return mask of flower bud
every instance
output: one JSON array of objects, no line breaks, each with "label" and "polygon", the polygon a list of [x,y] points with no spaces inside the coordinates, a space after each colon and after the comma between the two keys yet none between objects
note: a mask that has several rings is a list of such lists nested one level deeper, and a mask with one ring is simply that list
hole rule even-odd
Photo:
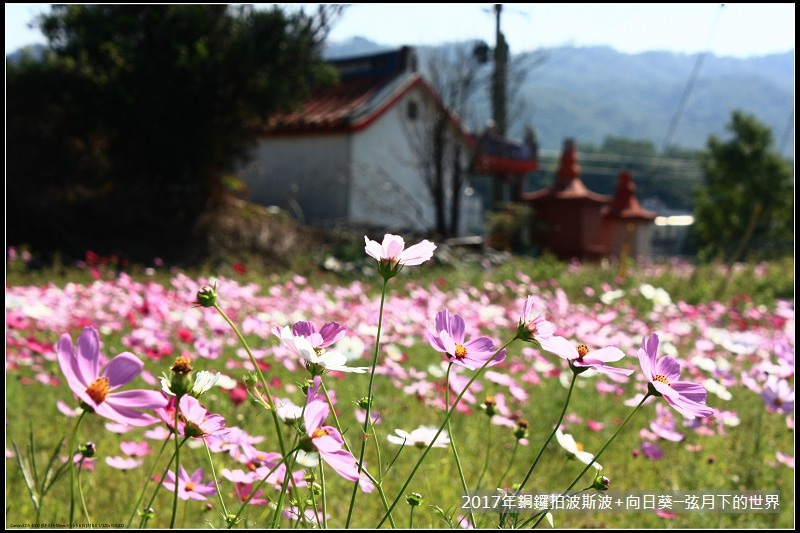
[{"label": "flower bud", "polygon": [[318,496],[318,495],[322,494],[322,486],[318,483],[314,482],[309,486],[311,486],[311,490],[314,495]]},{"label": "flower bud", "polygon": [[368,409],[372,404],[372,398],[368,397],[363,397],[357,401],[357,405],[361,408],[364,409]]},{"label": "flower bud", "polygon": [[406,499],[407,503],[413,507],[416,506],[420,506],[424,500],[424,496],[419,493],[413,492],[408,495]]},{"label": "flower bud", "polygon": [[91,442],[87,442],[79,446],[79,452],[83,458],[91,458],[95,456],[96,452],[96,448],[95,444]]},{"label": "flower bud", "polygon": [[603,491],[608,490],[610,485],[610,481],[608,477],[602,475],[598,472],[595,477],[592,487],[599,491]]},{"label": "flower bud", "polygon": [[254,387],[256,386],[258,382],[258,378],[253,374],[251,373],[247,373],[243,378],[243,380],[245,387],[250,388]]},{"label": "flower bud", "polygon": [[169,381],[169,391],[179,398],[185,395],[191,391],[193,385],[193,381],[191,359],[185,356],[179,356],[171,368],[171,373]]},{"label": "flower bud", "polygon": [[517,421],[517,428],[514,433],[515,439],[520,440],[528,437],[528,423],[525,419],[521,419]]},{"label": "flower bud", "polygon": [[198,291],[196,297],[196,304],[203,307],[215,307],[217,300],[217,296],[216,287],[206,286],[202,286]]},{"label": "flower bud", "polygon": [[496,405],[497,405],[495,397],[490,395],[486,397],[486,398],[481,406],[482,410],[483,409],[487,416],[491,417],[497,414]]}]

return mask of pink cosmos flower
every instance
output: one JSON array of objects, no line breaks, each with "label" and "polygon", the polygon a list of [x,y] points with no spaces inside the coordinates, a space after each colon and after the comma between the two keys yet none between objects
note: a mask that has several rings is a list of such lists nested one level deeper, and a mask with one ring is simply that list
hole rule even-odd
[{"label": "pink cosmos flower", "polygon": [[179,403],[180,411],[179,422],[181,433],[187,436],[197,438],[209,435],[218,435],[226,433],[230,431],[225,425],[225,420],[221,415],[215,414],[209,414],[207,410],[202,406],[196,398],[186,395],[181,398]]},{"label": "pink cosmos flower", "polygon": [[656,404],[656,419],[650,422],[650,428],[658,437],[675,442],[679,442],[683,440],[685,436],[676,430],[677,423],[671,412],[661,404]]},{"label": "pink cosmos flower", "polygon": [[534,296],[529,296],[526,301],[523,308],[523,313],[520,319],[518,327],[518,337],[524,340],[529,341],[533,340],[540,343],[542,339],[551,338],[555,331],[554,324],[544,319],[542,315],[534,312]]},{"label": "pink cosmos flower", "polygon": [[141,459],[137,459],[133,457],[124,458],[117,456],[111,457],[105,457],[105,463],[114,468],[125,471],[141,466],[145,462]]},{"label": "pink cosmos flower", "polygon": [[125,352],[116,356],[100,371],[99,335],[95,327],[86,327],[80,335],[76,354],[70,335],[64,334],[60,339],[57,352],[59,364],[70,388],[81,401],[99,415],[119,423],[135,426],[147,426],[157,422],[156,418],[141,412],[140,409],[153,409],[164,407],[168,401],[157,391],[137,390],[130,390],[122,392],[112,392],[133,380],[143,370],[143,363],[133,354]]},{"label": "pink cosmos flower", "polygon": [[[253,489],[253,485],[249,483],[236,482],[234,488],[234,495],[243,503],[249,499]],[[248,503],[250,505],[259,506],[269,504],[268,500],[262,497],[264,494],[264,489],[258,489]]]},{"label": "pink cosmos flower", "polygon": [[447,355],[449,361],[472,370],[482,367],[487,361],[491,360],[488,366],[492,366],[504,360],[507,352],[503,350],[495,356],[495,351],[492,340],[485,335],[465,342],[465,322],[460,315],[450,315],[449,311],[445,309],[437,313],[435,320],[435,331],[426,331],[430,345],[436,350]]},{"label": "pink cosmos flower", "polygon": [[608,346],[590,352],[586,344],[580,344],[576,347],[564,337],[552,336],[540,339],[540,344],[543,349],[555,354],[568,361],[571,367],[578,369],[591,369],[600,373],[630,375],[634,370],[622,369],[608,365],[605,363],[618,361],[626,355],[616,347]]},{"label": "pink cosmos flower", "polygon": [[126,455],[132,457],[143,457],[151,453],[150,445],[147,441],[138,442],[132,441],[124,441],[120,443],[120,450]]},{"label": "pink cosmos flower", "polygon": [[381,263],[386,263],[391,267],[408,265],[413,266],[419,265],[431,258],[436,247],[432,242],[425,240],[406,249],[404,239],[400,236],[389,234],[385,234],[382,244],[371,240],[365,235],[365,250],[367,254]]},{"label": "pink cosmos flower", "polygon": [[[185,500],[192,499],[202,501],[207,499],[206,497],[217,493],[213,482],[201,483],[204,473],[202,469],[197,469],[190,477],[182,465],[179,467],[178,490],[178,498]],[[174,471],[169,470],[163,483],[164,489],[174,493],[175,489],[175,478]]]},{"label": "pink cosmos flower", "polygon": [[771,376],[764,384],[761,394],[761,396],[764,401],[769,412],[781,412],[787,414],[792,414],[794,409],[794,392],[786,379],[779,379],[775,376]]},{"label": "pink cosmos flower", "polygon": [[306,337],[314,349],[324,348],[340,340],[346,334],[346,328],[335,322],[329,322],[323,325],[318,334],[314,324],[308,321],[301,321],[294,324],[292,328],[293,335],[299,337]]},{"label": "pink cosmos flower", "polygon": [[331,468],[344,478],[350,481],[358,481],[364,493],[374,491],[374,486],[363,473],[359,473],[357,462],[353,454],[343,448],[344,441],[340,433],[334,427],[321,425],[329,414],[330,409],[326,401],[317,394],[321,381],[317,375],[314,379],[314,385],[309,388],[309,399],[304,412],[304,419],[307,435],[313,448]]},{"label": "pink cosmos flower", "polygon": [[642,370],[649,383],[650,392],[659,396],[663,396],[667,403],[687,418],[705,418],[713,414],[713,410],[705,405],[707,393],[702,385],[678,380],[680,376],[680,365],[675,358],[666,355],[657,360],[656,356],[659,340],[658,335],[654,333],[648,338],[643,338],[642,347],[638,352],[638,356]]}]

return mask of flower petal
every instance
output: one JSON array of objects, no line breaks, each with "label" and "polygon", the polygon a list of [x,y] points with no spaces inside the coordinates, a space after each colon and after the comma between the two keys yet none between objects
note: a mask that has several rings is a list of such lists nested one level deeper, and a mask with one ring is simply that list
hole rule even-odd
[{"label": "flower petal", "polygon": [[103,371],[103,376],[109,379],[109,389],[113,390],[128,383],[141,373],[144,363],[136,356],[128,352],[123,352],[112,359]]},{"label": "flower petal", "polygon": [[79,370],[84,382],[88,385],[97,379],[99,370],[99,335],[96,329],[92,327],[85,327],[78,340],[77,351],[77,363]]},{"label": "flower petal", "polygon": [[58,344],[57,355],[59,365],[72,391],[77,393],[85,390],[89,384],[83,378],[78,367],[76,359],[73,350],[72,340],[68,334],[63,334],[60,339]]}]

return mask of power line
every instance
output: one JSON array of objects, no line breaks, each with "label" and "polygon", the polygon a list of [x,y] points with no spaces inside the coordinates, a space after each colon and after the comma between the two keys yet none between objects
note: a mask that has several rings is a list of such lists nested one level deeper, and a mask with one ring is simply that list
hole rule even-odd
[{"label": "power line", "polygon": [[705,49],[706,51],[698,55],[695,65],[687,83],[685,89],[669,127],[662,145],[662,151],[667,149],[676,129],[696,80],[698,76],[704,60],[710,48],[710,42],[720,18],[725,4],[720,4],[720,9],[711,27]]}]

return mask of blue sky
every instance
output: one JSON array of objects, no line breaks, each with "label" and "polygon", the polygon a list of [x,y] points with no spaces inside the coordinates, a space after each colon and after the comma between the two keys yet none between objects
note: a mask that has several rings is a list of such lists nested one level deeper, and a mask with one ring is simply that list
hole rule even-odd
[{"label": "blue sky", "polygon": [[[504,4],[500,25],[513,53],[561,45],[589,46],[606,45],[628,54],[656,50],[690,53],[709,51],[719,56],[750,57],[793,50],[795,39],[795,4],[715,4],[711,3],[679,4]],[[355,36],[362,36],[383,45],[423,45],[480,38],[493,46],[495,38],[495,17],[492,4],[466,4],[351,4],[331,32],[331,41],[342,41]],[[46,42],[40,31],[27,28],[37,13],[49,10],[49,4],[6,4],[6,53],[25,45]],[[294,8],[302,6],[313,8],[313,4],[282,4]]]}]

